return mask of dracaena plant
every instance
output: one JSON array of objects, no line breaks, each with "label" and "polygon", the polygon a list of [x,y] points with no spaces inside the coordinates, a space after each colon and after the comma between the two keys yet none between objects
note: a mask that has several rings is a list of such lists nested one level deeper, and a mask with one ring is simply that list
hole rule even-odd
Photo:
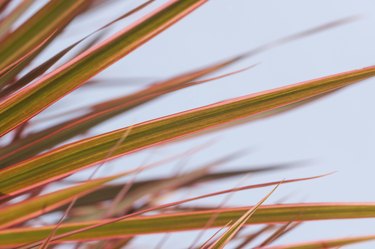
[{"label": "dracaena plant", "polygon": [[[151,120],[91,137],[87,132],[106,121],[169,93],[241,72],[247,68],[221,74],[216,72],[243,59],[271,48],[345,23],[347,19],[325,24],[269,43],[243,54],[164,80],[152,83],[137,91],[88,106],[56,111],[56,116],[67,116],[63,121],[56,121],[37,129],[33,125],[34,121],[44,110],[80,87],[82,96],[93,83],[96,75],[156,36],[209,1],[205,0],[171,0],[164,4],[153,1],[140,2],[110,22],[87,33],[79,40],[58,51],[50,52],[49,58],[38,64],[37,59],[77,17],[84,18],[89,11],[99,16],[103,4],[113,4],[108,0],[50,0],[40,6],[33,0],[14,1],[4,0],[0,3],[0,136],[0,248],[50,248],[69,245],[75,248],[124,248],[132,246],[133,239],[149,234],[160,234],[198,230],[217,230],[210,239],[185,240],[181,245],[186,248],[222,248],[233,242],[240,248],[274,248],[270,244],[302,223],[315,220],[357,219],[375,217],[375,204],[341,203],[300,203],[265,205],[263,203],[279,185],[311,180],[323,176],[304,176],[294,179],[284,179],[232,188],[172,202],[159,202],[160,198],[180,190],[188,191],[199,183],[213,183],[218,180],[281,169],[286,165],[214,172],[211,168],[236,158],[240,153],[214,157],[211,162],[184,173],[168,177],[137,180],[134,176],[145,170],[151,170],[200,150],[203,146],[197,146],[184,153],[168,156],[160,161],[127,169],[109,176],[101,176],[97,169],[107,167],[106,162],[119,157],[125,157],[143,149],[195,136],[243,122],[250,122],[264,114],[269,115],[290,109],[347,86],[375,76],[375,65],[345,72],[244,96]],[[248,189],[261,188],[274,185],[274,190],[253,206],[187,206],[182,204]],[[375,235],[280,246],[276,248],[330,248],[375,239]],[[115,24],[140,11],[150,12],[111,36],[104,33]],[[81,181],[70,181],[68,177],[90,167],[96,170]],[[239,236],[238,231],[257,223],[258,231]],[[255,238],[268,235],[262,243],[254,244]],[[30,9],[34,11],[22,19]]]}]

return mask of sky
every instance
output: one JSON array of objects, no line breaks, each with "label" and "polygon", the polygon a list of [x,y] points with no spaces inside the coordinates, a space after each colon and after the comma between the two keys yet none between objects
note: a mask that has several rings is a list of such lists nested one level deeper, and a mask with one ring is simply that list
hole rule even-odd
[{"label": "sky", "polygon": [[[373,65],[375,61],[375,0],[317,0],[313,1],[285,0],[281,1],[273,0],[258,1],[250,0],[210,0],[207,4],[100,74],[98,78],[124,78],[139,82],[165,78],[225,59],[282,37],[332,21],[356,15],[359,19],[348,24],[275,48],[243,61],[222,72],[227,72],[256,64],[254,68],[237,75],[180,91],[138,108],[132,112],[110,121],[92,131],[90,135],[98,134],[128,125],[236,97],[349,70]],[[259,176],[252,176],[244,180],[246,184],[317,175],[334,172],[334,174],[317,180],[281,186],[267,203],[272,203],[288,195],[287,202],[375,202],[374,186],[375,164],[375,119],[373,115],[375,79],[370,79],[342,90],[305,106],[286,113],[166,146],[159,150],[152,149],[110,163],[111,172],[121,169],[118,165],[130,165],[134,167],[148,157],[152,160],[202,144],[214,142],[203,151],[186,159],[183,164],[188,169],[235,151],[247,149],[247,154],[225,165],[219,169],[245,168],[283,163],[301,162],[301,167]],[[342,221],[308,222],[281,239],[278,243],[296,242],[354,235],[374,234],[375,220],[350,220]],[[115,4],[104,6],[99,15],[96,11],[83,19],[77,20],[74,30],[69,28],[62,37],[62,42],[52,45],[51,50],[74,41],[96,27],[118,16],[137,1],[119,1]],[[60,108],[72,103],[86,104],[124,94],[140,88],[136,83],[127,86],[101,87],[85,90],[87,95],[83,100],[79,91],[64,99],[53,108]],[[230,205],[250,205],[255,203],[267,193],[268,189],[237,193],[231,197]],[[235,186],[240,180],[233,180],[180,194],[171,198],[184,198],[188,195],[205,193]],[[170,236],[164,248],[175,248],[176,242],[182,244],[195,236],[193,232],[188,236]],[[113,33],[140,17],[143,12],[125,22],[117,24]],[[374,247],[374,242],[350,247],[359,249]],[[149,235],[137,241],[135,245],[145,246]],[[147,175],[171,172],[166,168]],[[220,203],[221,197],[208,200],[213,203]],[[156,1],[154,8],[166,1]]]}]

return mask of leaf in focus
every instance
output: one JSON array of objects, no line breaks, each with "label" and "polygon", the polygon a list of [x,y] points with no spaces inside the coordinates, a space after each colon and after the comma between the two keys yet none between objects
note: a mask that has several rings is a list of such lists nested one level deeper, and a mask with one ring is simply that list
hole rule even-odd
[{"label": "leaf in focus", "polygon": [[[249,210],[249,207],[241,208],[226,208],[203,211],[180,213],[154,215],[130,218],[114,223],[105,225],[61,239],[60,241],[71,241],[94,240],[110,238],[124,238],[135,235],[183,231],[190,230],[198,230],[205,226],[215,212],[218,216],[210,227],[218,227],[225,226],[229,221],[238,219]],[[308,203],[304,204],[296,204],[266,205],[259,207],[252,217],[246,224],[254,224],[287,223],[293,221],[331,220],[350,219],[375,218],[375,204],[371,203],[366,204],[350,203]],[[7,229],[0,231],[0,248],[15,246],[42,240],[50,233],[54,226],[45,226],[47,227],[11,229]],[[64,224],[57,230],[57,235],[70,232],[95,224],[103,223],[102,220],[78,223]]]},{"label": "leaf in focus", "polygon": [[[371,77],[375,75],[375,66],[343,73],[287,86],[218,103],[145,122],[65,145],[0,171],[0,192],[3,199],[55,180],[103,161],[181,137],[190,134],[243,118],[289,105],[330,92],[351,84]],[[124,142],[118,142],[129,129],[132,129]],[[108,159],[108,151],[111,151],[111,157]],[[115,144],[116,148],[112,150]]]}]

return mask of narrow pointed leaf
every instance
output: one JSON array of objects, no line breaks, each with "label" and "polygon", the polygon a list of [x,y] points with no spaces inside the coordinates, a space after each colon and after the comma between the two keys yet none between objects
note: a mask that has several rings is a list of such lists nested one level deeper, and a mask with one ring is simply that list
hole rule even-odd
[{"label": "narrow pointed leaf", "polygon": [[[5,198],[65,176],[100,162],[177,138],[236,120],[279,108],[320,95],[368,78],[375,75],[375,67],[373,66],[305,82],[242,97],[157,119],[96,136],[63,146],[0,171],[0,194]],[[124,133],[130,131],[125,141],[119,142]],[[108,151],[111,151],[111,155],[108,159]]]},{"label": "narrow pointed leaf", "polygon": [[[239,219],[243,214],[249,210],[249,206],[242,208],[228,208],[204,211],[192,212],[173,214],[165,214],[132,218],[99,227],[61,239],[61,241],[86,240],[93,240],[113,238],[122,238],[135,235],[146,234],[185,231],[190,230],[198,230],[205,226],[213,213],[217,213],[218,215],[211,227],[218,227],[225,226],[229,221]],[[375,218],[375,204],[371,203],[312,203],[308,204],[267,205],[259,207],[247,224],[256,224],[285,223],[293,221],[310,221],[317,220]],[[46,226],[48,227],[11,229],[0,231],[0,248],[5,248],[34,242],[43,239],[50,233],[54,226]],[[92,221],[80,223],[64,224],[57,231],[57,235],[69,232],[98,223],[102,223],[104,221]]]}]

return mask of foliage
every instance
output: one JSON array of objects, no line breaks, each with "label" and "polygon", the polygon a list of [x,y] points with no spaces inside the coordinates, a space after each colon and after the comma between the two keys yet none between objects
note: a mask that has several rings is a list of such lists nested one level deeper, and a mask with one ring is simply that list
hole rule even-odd
[{"label": "foliage", "polygon": [[[36,1],[24,0],[16,4],[9,0],[0,1],[1,20],[0,25],[0,133],[2,137],[0,151],[0,248],[53,248],[71,241],[78,248],[120,248],[129,246],[133,239],[146,234],[158,234],[228,227],[226,231],[199,245],[192,244],[190,248],[222,248],[232,241],[241,243],[238,248],[249,246],[257,237],[272,233],[258,248],[268,248],[271,243],[303,222],[314,220],[375,218],[375,205],[352,203],[305,203],[262,205],[270,194],[251,207],[180,206],[184,203],[239,191],[311,180],[323,176],[316,176],[262,183],[215,192],[178,201],[161,204],[159,199],[175,192],[194,188],[197,184],[210,183],[233,177],[285,169],[290,165],[280,165],[242,170],[213,172],[213,168],[238,157],[240,153],[224,156],[180,175],[136,181],[135,176],[144,170],[155,169],[203,149],[199,146],[182,154],[174,155],[157,162],[105,177],[98,177],[97,171],[109,161],[119,157],[125,157],[144,149],[222,129],[240,122],[251,122],[261,114],[272,115],[301,105],[342,88],[375,76],[375,66],[345,72],[240,97],[136,124],[95,136],[84,135],[92,129],[106,121],[128,112],[139,106],[176,91],[241,72],[249,68],[218,75],[217,72],[239,61],[276,46],[320,32],[348,22],[347,18],[289,36],[237,56],[164,80],[153,83],[138,91],[89,106],[54,114],[66,118],[36,130],[32,123],[47,109],[54,110],[53,104],[80,87],[82,94],[96,83],[92,78],[204,4],[208,0],[171,0],[115,34],[109,36],[105,33],[116,23],[157,4],[153,1],[147,1],[139,5],[58,52],[40,64],[34,62],[54,42],[71,22],[92,12],[99,15],[102,4],[112,4],[111,0],[81,0],[73,1],[51,0],[21,22],[23,16],[36,5]],[[275,247],[271,248],[329,248],[374,239],[374,235]],[[68,177],[90,167],[96,168],[89,177],[79,182],[70,181]],[[237,233],[253,223],[264,226],[259,232],[240,237]],[[47,224],[41,223],[42,218]]]}]

